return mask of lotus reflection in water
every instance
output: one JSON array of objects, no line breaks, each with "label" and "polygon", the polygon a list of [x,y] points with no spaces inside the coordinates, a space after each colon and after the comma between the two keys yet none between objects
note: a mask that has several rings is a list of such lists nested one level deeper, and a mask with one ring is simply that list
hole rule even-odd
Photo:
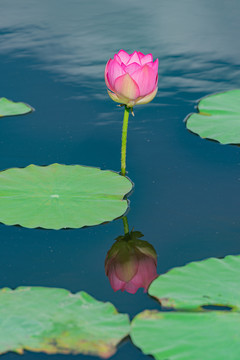
[{"label": "lotus reflection in water", "polygon": [[141,232],[135,231],[127,232],[123,236],[119,236],[116,241],[108,252],[105,261],[105,272],[109,279],[111,286],[114,291],[126,291],[132,294],[135,294],[139,288],[144,288],[144,292],[147,292],[147,290],[152,281],[158,276],[157,271],[157,255],[153,246],[146,241],[140,239],[143,235]]}]

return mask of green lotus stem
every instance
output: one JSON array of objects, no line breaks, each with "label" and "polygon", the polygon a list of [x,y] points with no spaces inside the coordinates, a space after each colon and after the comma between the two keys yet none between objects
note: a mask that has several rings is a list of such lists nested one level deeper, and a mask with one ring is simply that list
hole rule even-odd
[{"label": "green lotus stem", "polygon": [[126,216],[125,215],[122,219],[123,221],[124,231],[125,235],[128,234],[129,234],[129,228],[128,221]]},{"label": "green lotus stem", "polygon": [[125,105],[125,109],[124,114],[122,132],[122,137],[121,156],[121,175],[125,176],[126,174],[126,153],[127,137],[128,121],[129,117],[129,113],[131,109]]}]

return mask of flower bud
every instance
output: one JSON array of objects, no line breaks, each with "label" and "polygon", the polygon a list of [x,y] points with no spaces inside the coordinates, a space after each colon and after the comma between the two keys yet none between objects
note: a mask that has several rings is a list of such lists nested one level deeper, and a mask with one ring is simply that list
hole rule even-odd
[{"label": "flower bud", "polygon": [[135,51],[134,53],[130,54],[121,49],[117,54],[115,54],[113,59],[110,58],[105,69],[105,81],[108,88],[108,93],[111,99],[119,103],[127,105],[129,107],[133,107],[134,105],[145,104],[151,101],[156,95],[158,88],[157,89],[158,77],[158,58],[153,62],[152,54],[143,55],[143,53]]}]

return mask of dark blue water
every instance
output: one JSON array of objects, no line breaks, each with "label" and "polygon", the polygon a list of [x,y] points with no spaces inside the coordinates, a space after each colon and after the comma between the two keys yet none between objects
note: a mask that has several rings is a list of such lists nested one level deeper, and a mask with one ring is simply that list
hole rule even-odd
[{"label": "dark blue water", "polygon": [[[138,50],[159,57],[159,92],[153,103],[135,108],[135,117],[130,117],[127,156],[128,175],[135,183],[128,216],[130,227],[142,232],[158,253],[158,272],[163,273],[173,267],[186,264],[191,261],[240,253],[240,149],[236,146],[225,146],[201,139],[188,132],[183,121],[187,114],[193,111],[198,99],[208,94],[240,87],[240,69],[239,24],[240,4],[238,0],[221,1],[175,0],[122,1],[28,0],[21,2],[14,0],[0,0],[0,37],[1,95],[16,101],[24,101],[32,105],[37,111],[28,116],[5,118],[0,121],[0,169],[26,166],[30,164],[45,165],[57,162],[64,164],[80,164],[120,171],[120,147],[123,110],[110,100],[106,92],[103,73],[106,61],[121,48],[131,52]],[[85,290],[98,299],[104,301],[111,301],[119,311],[129,313],[131,318],[144,309],[159,308],[158,304],[140,290],[134,295],[119,292],[114,293],[105,275],[104,262],[106,254],[116,237],[124,233],[121,219],[109,224],[76,230],[46,231],[0,225],[0,261],[1,287],[7,286],[13,288],[22,285],[61,287],[74,292]],[[147,358],[129,342],[121,344],[113,359],[139,359]],[[50,356],[42,354],[25,353],[23,360],[46,359]],[[17,359],[19,355],[5,354],[4,360]],[[70,356],[53,355],[51,359],[70,358]],[[82,360],[95,358],[81,355]]]}]

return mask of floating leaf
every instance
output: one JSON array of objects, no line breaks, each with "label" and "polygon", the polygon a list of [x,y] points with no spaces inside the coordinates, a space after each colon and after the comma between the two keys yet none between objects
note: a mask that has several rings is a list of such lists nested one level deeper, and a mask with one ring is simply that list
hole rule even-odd
[{"label": "floating leaf", "polygon": [[26,104],[22,102],[14,102],[5,98],[0,98],[0,117],[7,116],[21,115],[26,114],[33,111],[33,108]]},{"label": "floating leaf", "polygon": [[232,90],[226,92],[208,96],[199,101],[198,107],[199,113],[195,113],[190,115],[187,120],[187,129],[197,134],[201,137],[218,141],[223,144],[240,144],[240,90]]},{"label": "floating leaf", "polygon": [[77,165],[67,165],[54,164],[44,167],[32,165],[22,169],[18,168],[13,168],[0,172],[0,222],[9,225],[19,224],[19,225],[30,228],[40,227],[48,229],[73,228],[95,225],[112,220],[122,215],[126,212],[128,205],[127,200],[123,200],[124,195],[128,193],[132,188],[132,183],[126,178],[111,171],[104,171],[99,169]]},{"label": "floating leaf", "polygon": [[[181,310],[181,312],[166,312],[146,311],[136,317],[132,323],[131,336],[134,344],[142,349],[145,354],[151,354],[158,360],[222,360],[227,359],[238,360],[240,352],[240,292],[239,287],[240,265],[240,256],[229,256],[224,259],[211,258],[203,261],[191,263],[183,267],[175,268],[153,281],[149,289],[149,294],[159,299],[163,306]],[[205,305],[216,305],[232,307],[238,311],[205,311],[200,307]]]},{"label": "floating leaf", "polygon": [[59,353],[68,353],[77,354],[79,353],[97,355],[106,358],[112,355],[116,350],[116,346],[122,338],[128,334],[129,330],[129,320],[127,315],[119,314],[111,303],[104,303],[96,300],[84,292],[73,294],[63,289],[36,287],[20,287],[15,290],[5,288],[0,291],[0,353],[5,353],[9,351],[14,351],[22,354],[24,349],[39,352],[45,352],[50,354]]},{"label": "floating leaf", "polygon": [[239,360],[240,348],[240,314],[236,313],[219,311],[214,311],[202,313],[192,313],[160,312],[146,311],[136,316],[132,323],[131,337],[134,344],[142,350],[146,354],[151,354],[158,360],[232,360]]},{"label": "floating leaf", "polygon": [[174,268],[165,274],[160,276],[152,282],[148,291],[150,295],[158,298],[163,306],[179,309],[193,310],[205,305],[216,305],[233,307],[240,312],[240,256],[228,256],[223,259],[211,258],[203,261],[190,263],[186,266]]}]

